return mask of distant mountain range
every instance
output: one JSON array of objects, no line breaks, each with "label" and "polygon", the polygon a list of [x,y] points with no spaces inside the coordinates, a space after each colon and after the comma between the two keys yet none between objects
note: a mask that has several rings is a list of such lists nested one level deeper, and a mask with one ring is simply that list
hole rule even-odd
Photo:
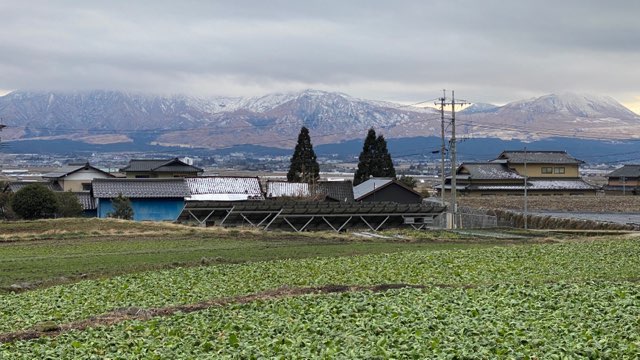
[{"label": "distant mountain range", "polygon": [[[364,137],[368,128],[372,127],[390,139],[436,136],[440,135],[440,112],[431,108],[419,108],[386,102],[359,99],[340,93],[311,90],[249,98],[198,98],[183,96],[157,96],[97,90],[84,92],[34,92],[16,91],[0,97],[0,118],[7,127],[2,132],[2,141],[21,141],[28,140],[51,141],[69,140],[96,145],[143,143],[150,146],[197,147],[217,149],[246,144],[278,148],[292,148],[301,126],[308,126],[314,145],[339,143]],[[632,139],[640,137],[640,117],[609,97],[567,93],[549,95],[499,106],[487,104],[474,104],[457,114],[458,136],[469,138],[490,138],[532,140],[556,137],[575,137],[589,139]]]}]

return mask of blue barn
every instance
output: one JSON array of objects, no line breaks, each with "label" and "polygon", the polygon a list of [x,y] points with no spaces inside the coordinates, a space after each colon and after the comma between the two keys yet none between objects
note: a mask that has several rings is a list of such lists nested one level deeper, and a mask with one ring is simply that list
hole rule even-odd
[{"label": "blue barn", "polygon": [[113,210],[112,200],[120,195],[128,198],[131,202],[134,214],[134,220],[139,221],[147,220],[156,221],[175,221],[184,208],[185,198],[191,194],[183,178],[149,179],[129,179],[119,178],[117,179],[94,179],[92,183],[92,192],[96,202],[97,217],[106,219]]}]

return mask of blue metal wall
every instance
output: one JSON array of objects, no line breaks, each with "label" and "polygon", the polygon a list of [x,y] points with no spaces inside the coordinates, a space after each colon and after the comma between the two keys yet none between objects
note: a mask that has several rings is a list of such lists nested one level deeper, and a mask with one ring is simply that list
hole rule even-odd
[{"label": "blue metal wall", "polygon": [[[134,220],[139,221],[147,220],[156,221],[175,221],[180,214],[184,206],[184,198],[148,199],[141,198],[139,199],[133,198],[130,199],[134,214]],[[106,218],[110,212],[113,212],[113,208],[111,199],[97,199],[97,217],[102,218]]]}]

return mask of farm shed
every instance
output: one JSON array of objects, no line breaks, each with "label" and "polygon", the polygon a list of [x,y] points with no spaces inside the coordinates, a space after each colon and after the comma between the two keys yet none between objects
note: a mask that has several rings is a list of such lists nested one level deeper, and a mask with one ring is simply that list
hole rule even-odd
[{"label": "farm shed", "polygon": [[615,170],[607,175],[608,182],[604,189],[607,194],[626,195],[640,195],[640,165],[628,164],[620,168]]},{"label": "farm shed", "polygon": [[375,178],[366,181],[353,188],[353,192],[355,201],[362,202],[393,202],[406,204],[422,202],[422,195],[401,183],[392,179],[380,178]]},{"label": "farm shed", "polygon": [[113,209],[112,200],[121,194],[130,199],[134,213],[134,220],[139,221],[145,220],[160,221],[175,221],[183,209],[186,197],[190,195],[189,189],[182,178],[171,179],[94,179],[92,193],[96,201],[97,217],[106,218]]}]

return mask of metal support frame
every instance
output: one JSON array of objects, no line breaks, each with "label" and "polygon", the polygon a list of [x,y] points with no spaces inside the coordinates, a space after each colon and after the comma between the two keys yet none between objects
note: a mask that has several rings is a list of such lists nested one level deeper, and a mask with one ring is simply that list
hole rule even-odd
[{"label": "metal support frame", "polygon": [[305,230],[307,226],[311,223],[312,220],[314,220],[315,216],[311,216],[309,220],[299,229],[294,226],[287,218],[285,215],[283,218],[286,223],[294,230],[297,232],[301,232]]},{"label": "metal support frame", "polygon": [[325,216],[322,216],[322,218],[334,231],[339,232],[342,230],[353,217],[354,216],[349,216],[347,220],[337,229],[327,220]]},{"label": "metal support frame", "polygon": [[274,221],[279,217],[283,210],[281,209],[272,219],[265,227],[264,230],[267,230]]},{"label": "metal support frame", "polygon": [[[373,231],[378,231],[386,222],[390,217],[390,215],[386,215],[385,219],[376,227],[374,228],[369,222],[365,220],[364,216],[360,216],[361,220]],[[371,214],[370,216],[372,216]]]},{"label": "metal support frame", "polygon": [[[252,226],[258,228],[268,219],[276,212],[266,212],[267,214],[261,221],[256,224],[255,224],[244,214],[248,212],[239,212],[240,216]],[[266,213],[264,212],[249,212],[252,213]],[[270,221],[269,224],[271,223]]]}]

